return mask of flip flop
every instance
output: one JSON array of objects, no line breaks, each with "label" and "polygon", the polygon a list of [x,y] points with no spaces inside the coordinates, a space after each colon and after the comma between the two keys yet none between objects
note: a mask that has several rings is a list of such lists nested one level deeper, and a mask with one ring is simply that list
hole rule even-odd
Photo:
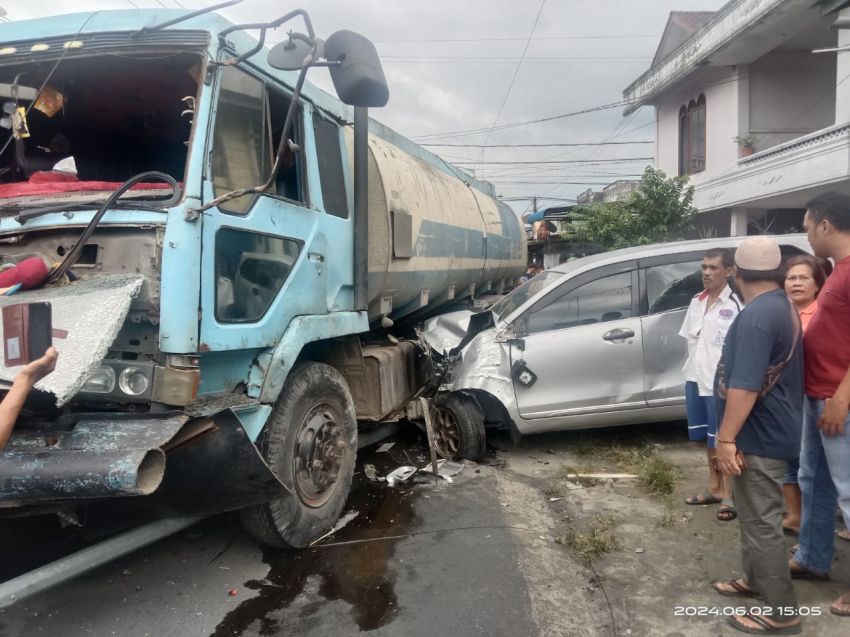
[{"label": "flip flop", "polygon": [[686,498],[685,503],[689,505],[707,505],[720,503],[722,500],[713,495],[709,492],[704,492],[704,493]]},{"label": "flip flop", "polygon": [[830,607],[830,612],[835,615],[845,617],[850,616],[850,609],[846,610],[836,608],[836,605],[850,607],[850,590],[839,597]]},{"label": "flip flop", "polygon": [[717,511],[717,518],[721,521],[731,521],[738,517],[731,498],[724,498],[721,502],[720,506]]},{"label": "flip flop", "polygon": [[792,527],[783,526],[783,531],[784,535],[792,536],[797,537],[795,536],[799,536],[799,531],[798,529],[790,528]]},{"label": "flip flop", "polygon": [[[736,615],[732,615],[727,618],[728,623],[736,629],[742,632],[750,634],[779,635],[789,635],[800,634],[802,630],[800,623],[788,626],[774,626],[761,616],[752,614],[748,611],[742,616]],[[736,617],[744,617],[756,624],[760,628],[752,628],[741,623]]]},{"label": "flip flop", "polygon": [[[759,593],[750,589],[744,585],[740,579],[737,579],[724,582],[720,580],[714,581],[711,586],[717,592],[722,595],[730,597],[761,598]],[[723,589],[719,586],[723,584],[730,586],[735,590],[730,591]]]}]

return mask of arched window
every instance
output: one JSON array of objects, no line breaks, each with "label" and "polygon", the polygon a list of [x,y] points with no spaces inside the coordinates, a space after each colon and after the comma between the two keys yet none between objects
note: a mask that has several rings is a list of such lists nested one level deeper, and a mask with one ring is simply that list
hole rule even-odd
[{"label": "arched window", "polygon": [[697,173],[705,170],[706,162],[706,99],[704,95],[700,95],[696,101],[692,100],[687,106],[681,106],[679,113],[679,174],[684,175]]},{"label": "arched window", "polygon": [[679,112],[679,144],[678,171],[679,177],[688,174],[688,169],[689,163],[688,159],[689,153],[689,130],[690,128],[688,116],[688,111],[686,107],[682,106]]}]

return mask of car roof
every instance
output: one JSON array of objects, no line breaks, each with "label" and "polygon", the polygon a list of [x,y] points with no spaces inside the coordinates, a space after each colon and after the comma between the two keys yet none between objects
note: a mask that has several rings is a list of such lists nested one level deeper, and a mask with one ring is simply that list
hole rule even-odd
[{"label": "car roof", "polygon": [[[707,251],[713,248],[729,248],[736,247],[746,236],[714,238],[661,243],[626,248],[592,255],[564,263],[550,269],[565,274],[592,269],[599,266],[644,258],[697,251]],[[781,245],[791,245],[807,252],[812,252],[805,234],[770,235]]]},{"label": "car roof", "polygon": [[[547,270],[569,276],[558,277],[510,314],[499,319],[509,323],[551,291],[552,288],[579,274],[604,266],[629,261],[638,261],[646,258],[692,252],[704,252],[714,248],[733,248],[748,237],[742,236],[660,243],[626,248],[582,257]],[[801,233],[794,234],[770,235],[782,246],[792,246],[804,252],[812,252],[806,235]]]}]

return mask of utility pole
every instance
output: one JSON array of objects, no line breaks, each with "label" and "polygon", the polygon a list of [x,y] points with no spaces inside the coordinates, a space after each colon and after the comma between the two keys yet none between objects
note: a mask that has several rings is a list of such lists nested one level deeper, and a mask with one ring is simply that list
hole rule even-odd
[{"label": "utility pole", "polygon": [[538,202],[538,198],[536,195],[534,196],[533,197],[533,213],[535,213],[538,211],[538,207],[537,200]]}]

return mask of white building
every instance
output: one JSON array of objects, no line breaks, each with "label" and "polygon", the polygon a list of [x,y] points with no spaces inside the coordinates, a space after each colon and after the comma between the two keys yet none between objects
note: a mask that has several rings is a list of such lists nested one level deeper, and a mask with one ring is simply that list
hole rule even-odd
[{"label": "white building", "polygon": [[[831,189],[850,193],[850,53],[836,53],[834,48],[850,45],[850,0],[732,0],[715,13],[672,12],[651,67],[624,91],[628,114],[647,104],[656,107],[656,166],[670,175],[688,174],[696,190],[694,205],[700,210],[698,228],[703,235],[727,236],[768,231],[778,233],[801,229],[805,202],[820,193]],[[820,49],[834,49],[828,52],[812,53]]]}]

